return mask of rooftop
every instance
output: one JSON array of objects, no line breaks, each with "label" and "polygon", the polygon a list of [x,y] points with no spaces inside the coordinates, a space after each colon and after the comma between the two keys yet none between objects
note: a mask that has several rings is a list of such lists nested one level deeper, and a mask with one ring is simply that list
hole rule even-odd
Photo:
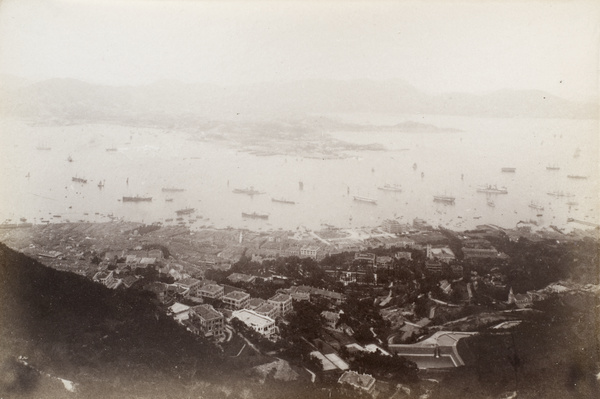
[{"label": "rooftop", "polygon": [[191,309],[201,317],[206,320],[209,320],[223,317],[223,315],[219,312],[214,309],[211,305],[204,304],[202,305],[195,306]]},{"label": "rooftop", "polygon": [[223,290],[223,287],[219,285],[215,284],[209,284],[204,286],[203,286],[200,291],[209,293],[213,294]]},{"label": "rooftop", "polygon": [[291,300],[291,296],[286,294],[279,293],[269,299],[269,301],[278,302],[285,302]]},{"label": "rooftop", "polygon": [[244,292],[238,291],[233,291],[224,296],[224,298],[232,299],[235,300],[239,300],[247,298],[251,297],[250,296],[249,294]]},{"label": "rooftop", "polygon": [[248,324],[254,326],[260,327],[276,322],[272,318],[265,316],[259,314],[251,310],[243,309],[232,312],[232,316],[238,319],[248,325]]}]

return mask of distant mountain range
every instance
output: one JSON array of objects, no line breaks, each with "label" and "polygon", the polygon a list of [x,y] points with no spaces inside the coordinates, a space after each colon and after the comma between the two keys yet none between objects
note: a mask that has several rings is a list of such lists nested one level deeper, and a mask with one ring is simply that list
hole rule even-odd
[{"label": "distant mountain range", "polygon": [[47,120],[51,119],[73,121],[119,121],[129,123],[137,121],[174,121],[225,120],[250,118],[258,120],[289,115],[303,115],[351,113],[427,114],[497,117],[576,118],[583,119],[598,118],[597,104],[590,102],[585,103],[569,101],[542,91],[503,90],[484,94],[450,93],[439,95],[428,94],[399,80],[376,81],[372,80],[310,80],[290,82],[274,82],[232,87],[207,84],[188,84],[177,81],[160,81],[150,85],[117,87],[92,84],[72,79],[51,79],[33,83],[13,76],[1,75],[0,80],[0,114]]}]

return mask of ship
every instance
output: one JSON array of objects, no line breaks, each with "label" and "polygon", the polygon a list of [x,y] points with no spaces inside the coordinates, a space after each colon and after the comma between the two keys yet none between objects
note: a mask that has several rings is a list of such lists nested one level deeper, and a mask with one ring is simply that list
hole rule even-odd
[{"label": "ship", "polygon": [[567,177],[571,179],[576,179],[583,180],[581,179],[586,179],[589,177],[582,175],[568,175]]},{"label": "ship", "polygon": [[111,148],[106,148],[106,151],[109,152],[113,152],[117,151],[117,148],[113,147],[109,147]]},{"label": "ship", "polygon": [[253,195],[263,194],[263,193],[257,190],[255,190],[251,185],[251,187],[244,189],[237,188],[233,190],[233,193],[244,194],[252,196]]},{"label": "ship", "polygon": [[251,213],[248,213],[242,212],[242,216],[243,218],[262,219],[268,219],[269,216],[266,214],[259,214],[255,212]]},{"label": "ship", "polygon": [[171,187],[167,188],[162,188],[162,192],[182,192],[186,190],[181,188],[176,188]]},{"label": "ship", "polygon": [[508,194],[508,190],[504,187],[500,188],[497,188],[494,184],[494,186],[488,184],[488,185],[481,187],[477,188],[477,192],[493,194]]},{"label": "ship", "polygon": [[87,183],[87,179],[76,177],[72,177],[72,181],[80,183]]},{"label": "ship", "polygon": [[566,193],[562,191],[552,191],[554,192],[549,192],[546,194],[556,197],[574,197],[574,195],[570,193]]},{"label": "ship", "polygon": [[184,208],[186,209],[177,210],[176,213],[178,215],[187,215],[192,213],[195,212],[195,208]]},{"label": "ship", "polygon": [[40,145],[42,146],[37,146],[36,149],[39,150],[47,151],[51,150],[51,147],[50,147],[46,145]]},{"label": "ship", "polygon": [[387,191],[400,192],[402,191],[401,186],[398,184],[387,184],[387,183],[382,186],[378,187],[379,190]]},{"label": "ship", "polygon": [[489,199],[487,201],[487,205],[491,207],[495,207],[495,202],[493,200]]},{"label": "ship", "polygon": [[152,197],[141,197],[136,195],[135,197],[131,197],[123,196],[122,199],[123,202],[148,202],[152,201]]},{"label": "ship", "polygon": [[528,206],[533,209],[541,211],[545,210],[544,209],[544,207],[539,204],[532,201]]},{"label": "ship", "polygon": [[435,202],[441,202],[445,203],[454,204],[455,200],[455,197],[444,195],[434,195],[433,198]]},{"label": "ship", "polygon": [[295,204],[295,202],[293,201],[282,198],[272,198],[272,202],[275,202],[289,204]]},{"label": "ship", "polygon": [[546,170],[551,170],[553,171],[560,170],[560,168],[557,164],[553,164],[553,165],[546,166]]},{"label": "ship", "polygon": [[356,201],[369,203],[373,204],[377,204],[377,200],[371,198],[360,196],[353,196],[353,199]]},{"label": "ship", "polygon": [[516,168],[512,167],[502,167],[501,170],[503,172],[512,173],[516,172]]}]

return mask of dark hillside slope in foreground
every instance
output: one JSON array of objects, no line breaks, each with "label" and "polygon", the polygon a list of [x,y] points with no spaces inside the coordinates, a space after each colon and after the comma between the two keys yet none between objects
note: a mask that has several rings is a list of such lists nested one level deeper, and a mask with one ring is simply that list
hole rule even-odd
[{"label": "dark hillside slope in foreground", "polygon": [[[63,397],[67,395],[85,397],[121,397],[135,393],[144,397],[161,397],[160,383],[170,380],[184,382],[219,367],[220,361],[216,349],[190,334],[165,315],[160,314],[149,296],[142,292],[128,291],[112,291],[77,275],[48,268],[0,244],[0,397]],[[18,356],[26,356],[28,363],[43,373],[73,381],[78,384],[78,393],[69,393],[57,379],[43,377],[17,362]],[[177,392],[167,383],[164,389]],[[153,395],[143,395],[146,389]],[[48,383],[56,380],[58,384]]]},{"label": "dark hillside slope in foreground", "polygon": [[570,398],[587,399],[600,398],[600,299],[590,294],[577,293],[536,303],[536,311],[522,315],[523,323],[508,331],[491,330],[459,342],[459,350],[466,355],[467,366],[457,369],[445,378],[430,399],[453,398],[499,398],[503,393],[517,391],[519,399],[565,399]]},{"label": "dark hillside slope in foreground", "polygon": [[[334,396],[305,380],[282,382],[269,379],[262,385],[247,369],[265,357],[251,352],[250,358],[232,357],[226,356],[213,345],[193,335],[158,310],[150,293],[132,290],[111,290],[77,275],[52,269],[0,243],[0,398],[84,398],[88,399],[105,398],[184,398],[237,399],[354,398],[357,394],[334,391]],[[76,383],[75,392],[69,391],[60,378]]]}]

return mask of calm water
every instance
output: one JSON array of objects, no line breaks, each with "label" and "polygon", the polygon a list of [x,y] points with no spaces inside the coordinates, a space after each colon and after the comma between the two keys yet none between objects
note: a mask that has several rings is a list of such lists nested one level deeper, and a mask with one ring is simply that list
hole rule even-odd
[{"label": "calm water", "polygon": [[[357,152],[343,160],[317,160],[284,156],[258,157],[216,144],[191,140],[187,134],[154,129],[106,125],[34,126],[15,120],[0,120],[2,166],[0,192],[0,222],[9,218],[14,223],[24,216],[29,222],[52,221],[105,221],[108,214],[127,220],[149,223],[177,217],[174,210],[193,206],[202,217],[191,226],[241,227],[266,230],[280,228],[293,230],[300,226],[316,229],[325,223],[341,227],[378,225],[385,218],[396,218],[402,222],[411,222],[414,216],[461,230],[486,222],[512,228],[519,220],[536,220],[540,226],[556,225],[564,228],[568,217],[599,223],[599,156],[597,120],[491,119],[431,116],[363,115],[334,115],[350,122],[389,124],[410,120],[464,130],[460,133],[441,134],[357,133],[336,132],[333,136],[352,142],[385,144],[389,152]],[[486,184],[505,186],[509,194],[491,196],[476,192],[476,187]],[[232,189],[251,186],[267,193],[253,197],[232,193]],[[119,200],[124,196],[153,196],[151,203],[123,203]],[[433,202],[435,194],[445,194],[457,197],[454,206]],[[269,213],[269,220],[243,220],[240,212]],[[403,192],[387,192],[376,189],[385,183],[402,185]],[[559,190],[575,194],[574,198],[554,198],[546,193]],[[376,198],[377,205],[353,201],[353,195]],[[161,187],[180,187],[187,191],[179,193],[162,193]],[[295,205],[272,203],[272,196],[296,201]],[[73,176],[89,179],[86,185],[71,182]],[[529,207],[532,200],[546,208],[541,212]],[[501,167],[515,167],[516,173],[501,173]],[[589,176],[584,180],[568,179],[569,174]],[[561,170],[548,172],[545,166],[557,164]],[[52,147],[50,151],[36,150],[44,144]],[[103,190],[97,187],[99,180],[106,181]],[[108,147],[117,147],[117,152],[106,152]],[[298,181],[304,181],[304,190],[299,190]],[[577,206],[568,206],[567,201],[577,201]],[[579,157],[573,157],[579,147]],[[496,206],[487,205],[490,199]]]}]

